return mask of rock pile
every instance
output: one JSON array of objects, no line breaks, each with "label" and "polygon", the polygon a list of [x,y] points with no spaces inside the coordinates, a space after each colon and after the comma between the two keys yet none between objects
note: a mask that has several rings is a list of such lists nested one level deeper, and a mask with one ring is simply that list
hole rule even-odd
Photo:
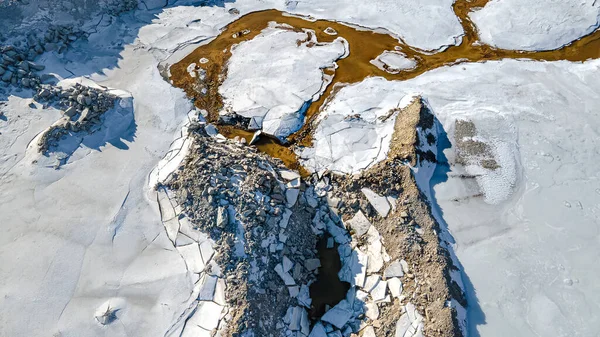
[{"label": "rock pile", "polygon": [[69,45],[86,34],[70,26],[50,26],[44,34],[39,34],[31,33],[22,41],[15,42],[14,45],[0,46],[0,81],[6,85],[10,85],[27,88],[38,89],[41,82],[36,73],[44,69],[44,65],[39,65],[33,62],[37,56],[45,52],[54,51],[61,53],[67,49]]},{"label": "rock pile", "polygon": [[[283,167],[280,162],[238,141],[225,139],[212,124],[196,123],[187,127],[192,142],[185,160],[158,189],[161,212],[167,234],[184,258],[189,269],[197,275],[197,292],[182,335],[221,336],[367,337],[384,336],[407,337],[433,336],[440,337],[460,336],[456,315],[457,302],[464,305],[459,288],[455,291],[449,274],[452,264],[438,237],[439,228],[416,184],[410,167],[405,164],[410,157],[416,165],[430,165],[429,158],[418,154],[433,146],[422,140],[433,131],[433,123],[419,123],[410,143],[403,143],[406,149],[394,149],[389,158],[372,169],[353,176],[342,176],[323,171],[306,179]],[[336,251],[341,269],[335,269],[336,286],[346,284],[342,296],[330,305],[325,305],[323,316],[313,315],[322,295],[312,289],[330,270],[325,269],[327,260],[315,250],[317,241]],[[419,122],[420,106],[414,110],[413,123]],[[207,241],[214,251],[206,249]]]},{"label": "rock pile", "polygon": [[[174,201],[179,212],[177,223],[164,223],[175,245],[186,240],[181,235],[196,237],[190,231],[206,234],[215,242],[216,252],[213,258],[219,269],[218,277],[225,285],[225,303],[215,324],[197,324],[195,319],[189,318],[185,328],[195,330],[198,326],[208,330],[217,329],[224,335],[229,336],[251,331],[257,336],[281,336],[299,331],[309,332],[308,309],[311,305],[309,286],[314,280],[320,264],[315,250],[317,238],[309,226],[320,203],[311,201],[311,207],[303,197],[301,179],[297,173],[289,171],[280,163],[240,143],[226,140],[214,132],[212,125],[190,125],[190,130],[196,137],[187,161],[180,171],[174,173],[168,185],[168,191],[174,191]],[[188,222],[191,229],[186,228]]]},{"label": "rock pile", "polygon": [[56,104],[63,112],[63,117],[48,130],[39,140],[38,145],[39,152],[45,154],[51,146],[56,146],[60,138],[69,132],[88,131],[93,127],[100,125],[100,116],[113,107],[117,98],[104,90],[84,86],[78,83],[72,87],[64,89],[57,86],[41,85],[38,92],[34,97],[36,100]]}]

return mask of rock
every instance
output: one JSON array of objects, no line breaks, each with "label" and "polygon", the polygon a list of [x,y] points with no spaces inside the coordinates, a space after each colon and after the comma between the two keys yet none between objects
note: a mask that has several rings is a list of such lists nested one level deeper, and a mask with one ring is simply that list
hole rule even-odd
[{"label": "rock", "polygon": [[389,278],[398,277],[402,277],[404,274],[402,264],[398,261],[394,261],[385,269],[384,274],[384,278],[388,279]]},{"label": "rock", "polygon": [[352,219],[348,220],[346,223],[354,232],[358,237],[360,237],[367,233],[367,232],[371,226],[371,224],[364,214],[359,210]]},{"label": "rock", "polygon": [[319,259],[309,259],[305,260],[304,264],[307,269],[312,272],[321,266],[321,263]]},{"label": "rock", "polygon": [[0,67],[0,75],[3,75],[6,71],[6,69],[1,66]]},{"label": "rock", "polygon": [[3,75],[1,79],[2,79],[2,81],[6,82],[10,82],[13,74],[12,71],[8,70],[9,71],[6,71]]},{"label": "rock", "polygon": [[287,205],[288,207],[292,207],[296,204],[297,198],[298,200],[299,190],[297,189],[288,189],[286,192]]},{"label": "rock", "polygon": [[373,207],[379,214],[380,216],[385,217],[390,213],[391,207],[387,199],[387,198],[380,196],[373,191],[367,188],[360,189],[361,190],[369,202]]},{"label": "rock", "polygon": [[300,178],[296,178],[287,183],[286,186],[288,188],[300,188],[301,184],[301,182]]},{"label": "rock", "polygon": [[341,301],[331,309],[324,314],[321,319],[323,321],[331,324],[339,329],[343,328],[343,327],[349,320],[353,316],[353,311],[351,306],[349,302],[345,299]]},{"label": "rock", "polygon": [[227,225],[229,221],[229,217],[227,209],[227,207],[220,206],[217,211],[217,215],[216,224],[218,227],[223,228]]},{"label": "rock", "polygon": [[78,112],[76,108],[74,107],[68,107],[64,112],[65,115],[69,117],[71,117],[75,116]]}]

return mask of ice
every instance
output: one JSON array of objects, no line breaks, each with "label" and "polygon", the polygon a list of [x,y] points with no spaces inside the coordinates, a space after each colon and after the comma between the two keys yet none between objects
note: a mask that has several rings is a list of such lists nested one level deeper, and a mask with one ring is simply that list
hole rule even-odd
[{"label": "ice", "polygon": [[[263,132],[283,138],[300,129],[303,123],[305,110],[310,102],[317,99],[325,89],[324,79],[322,68],[333,67],[335,61],[346,54],[347,42],[339,37],[331,43],[320,43],[313,46],[308,45],[317,42],[314,34],[279,28],[276,24],[272,24],[252,40],[241,43],[233,48],[232,55],[227,64],[227,77],[219,88],[219,92],[223,97],[225,108],[221,113],[233,113],[259,121]],[[296,41],[307,41],[298,45]]]},{"label": "ice", "polygon": [[376,58],[376,59],[369,61],[374,65],[383,70],[393,74],[399,73],[402,70],[411,69],[416,67],[417,63],[414,59],[407,58],[405,54],[395,51],[385,51]]},{"label": "ice", "polygon": [[345,325],[352,316],[353,312],[351,307],[348,301],[344,299],[328,311],[322,316],[321,320],[329,323],[340,329]]},{"label": "ice", "polygon": [[[600,272],[592,258],[600,253],[596,228],[599,213],[597,183],[600,172],[595,162],[597,158],[599,119],[597,103],[600,99],[600,61],[593,60],[582,63],[506,60],[495,62],[464,64],[436,69],[410,80],[399,82],[388,81],[382,78],[369,78],[358,84],[348,86],[340,90],[325,111],[334,106],[357,110],[379,106],[384,102],[396,102],[409,93],[416,92],[421,94],[447,134],[438,132],[439,141],[454,142],[454,124],[457,119],[469,119],[476,125],[478,134],[490,147],[493,157],[500,167],[494,171],[473,165],[453,165],[446,182],[435,184],[435,196],[443,212],[443,217],[456,241],[454,249],[472,285],[466,292],[471,304],[468,315],[471,333],[477,329],[482,336],[591,335],[600,325],[597,308],[590,311],[584,308],[600,306],[600,298],[594,284]],[[454,163],[454,151],[450,149],[444,152],[448,162]],[[439,166],[442,173],[435,173],[442,179],[447,166]],[[553,302],[560,310],[549,310],[553,306],[540,304]],[[563,279],[579,280],[571,285],[564,283]],[[322,141],[315,132],[315,143]]]},{"label": "ice", "polygon": [[600,2],[593,0],[581,0],[573,1],[551,0],[491,0],[482,9],[472,12],[469,16],[477,27],[481,41],[499,48],[519,50],[549,50],[556,49],[596,30],[600,24]]},{"label": "ice", "polygon": [[326,18],[373,28],[384,27],[401,38],[409,45],[425,50],[435,50],[446,46],[455,44],[463,34],[462,28],[452,9],[453,0],[424,0],[416,2],[408,0],[393,1],[383,0],[378,0],[366,2],[359,0],[331,0],[327,1],[315,0],[290,1],[298,5],[288,7],[292,13],[307,14],[317,18]]},{"label": "ice", "polygon": [[337,93],[330,103],[325,106],[319,117],[319,123],[314,133],[312,147],[301,149],[297,151],[301,161],[306,168],[314,172],[326,169],[340,173],[357,173],[386,158],[396,117],[399,109],[409,104],[414,95],[406,93],[400,96],[393,92],[381,92],[377,86],[360,86],[362,91],[358,93],[352,90],[355,86],[351,86],[344,88]]}]

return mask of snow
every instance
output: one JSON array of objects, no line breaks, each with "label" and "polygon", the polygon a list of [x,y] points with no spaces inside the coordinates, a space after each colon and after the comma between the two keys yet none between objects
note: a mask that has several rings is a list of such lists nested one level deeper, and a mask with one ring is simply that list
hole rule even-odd
[{"label": "snow", "polygon": [[376,0],[367,2],[360,0],[331,0],[327,1],[315,0],[289,1],[288,12],[310,15],[316,18],[329,19],[351,23],[357,25],[374,28],[384,28],[397,35],[408,44],[417,48],[425,50],[436,50],[451,45],[456,45],[463,33],[462,28],[452,9],[453,0],[424,0],[416,2],[409,0],[392,1],[388,0]]},{"label": "snow", "polygon": [[[347,42],[339,37],[331,43],[311,45],[317,43],[315,35],[304,32],[296,32],[272,24],[252,40],[240,43],[232,49],[232,55],[227,64],[227,77],[218,90],[222,96],[225,107],[221,114],[227,114],[233,112],[247,118],[252,118],[267,133],[283,139],[300,128],[303,123],[305,110],[310,102],[317,100],[326,88],[327,80],[321,69],[334,66],[334,62],[347,53]],[[306,41],[302,44],[298,45],[296,41]]]},{"label": "snow", "polygon": [[[465,64],[436,69],[408,81],[394,82],[379,78],[369,78],[360,83],[342,88],[330,105],[361,111],[364,107],[381,106],[383,102],[396,102],[410,93],[419,92],[439,121],[438,137],[443,144],[445,136],[454,143],[454,124],[457,119],[472,120],[476,126],[479,137],[487,142],[500,168],[491,171],[482,167],[453,165],[449,173],[447,166],[439,165],[432,181],[433,195],[455,241],[453,248],[465,272],[464,278],[470,305],[468,315],[470,333],[483,336],[590,336],[600,328],[600,294],[596,280],[600,275],[600,268],[592,261],[599,255],[597,227],[600,211],[599,169],[597,165],[599,117],[598,104],[600,97],[600,61],[594,60],[583,63],[504,60],[495,62]],[[417,176],[420,186],[426,186],[431,167],[420,167]],[[443,152],[450,163],[455,163],[453,148]],[[317,131],[315,141],[320,142]]]},{"label": "snow", "polygon": [[413,59],[407,58],[405,54],[400,52],[394,51],[385,51],[375,59],[369,62],[374,65],[380,69],[388,72],[394,74],[398,73],[403,70],[416,68],[417,62]]},{"label": "snow", "polygon": [[387,155],[394,126],[395,117],[400,109],[406,106],[414,99],[414,95],[406,93],[399,95],[395,92],[381,91],[377,84],[371,86],[367,84],[360,86],[360,91],[355,91],[359,86],[353,85],[341,89],[323,109],[319,115],[319,123],[314,132],[312,147],[297,150],[302,165],[312,172],[318,172],[325,169],[340,173],[357,173],[385,159]]},{"label": "snow", "polygon": [[600,2],[593,0],[579,0],[575,1],[553,0],[491,0],[482,9],[472,12],[469,16],[478,29],[480,40],[485,43],[500,48],[518,50],[551,50],[556,49],[592,32],[600,26]]}]

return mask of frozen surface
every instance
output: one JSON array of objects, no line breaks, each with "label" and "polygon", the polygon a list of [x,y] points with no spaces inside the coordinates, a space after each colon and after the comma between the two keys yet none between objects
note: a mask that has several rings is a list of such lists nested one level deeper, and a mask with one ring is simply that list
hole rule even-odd
[{"label": "frozen surface", "polygon": [[469,15],[477,27],[481,41],[499,48],[519,50],[549,50],[556,49],[596,30],[600,24],[600,2],[592,0],[492,0],[481,9],[474,12]]},{"label": "frozen surface", "polygon": [[[227,77],[219,89],[225,105],[225,113],[233,112],[247,118],[253,118],[256,125],[263,128],[263,132],[283,138],[300,129],[304,120],[304,113],[310,102],[317,100],[326,87],[329,78],[323,74],[322,68],[333,67],[336,60],[347,54],[347,42],[339,37],[331,43],[318,44],[314,34],[305,32],[295,32],[273,24],[252,40],[241,43],[234,48],[228,64]],[[304,41],[298,45],[297,41]]]},{"label": "frozen surface", "polygon": [[402,70],[415,68],[417,64],[414,59],[407,58],[405,54],[395,51],[385,51],[376,58],[376,59],[369,61],[374,65],[383,70],[393,74],[398,73]]},{"label": "frozen surface", "polygon": [[[434,194],[455,241],[454,249],[465,270],[466,278],[474,289],[467,289],[471,305],[468,315],[471,334],[479,330],[480,336],[593,336],[600,328],[600,290],[597,280],[600,275],[600,267],[595,261],[600,253],[600,236],[598,226],[600,219],[600,170],[597,165],[600,122],[598,103],[600,96],[600,60],[583,63],[555,62],[538,62],[507,60],[440,68],[406,82],[391,82],[381,78],[370,78],[341,90],[331,104],[359,110],[364,106],[376,106],[382,102],[394,102],[413,92],[421,93],[447,133],[452,143],[455,119],[473,120],[480,138],[488,144],[500,168],[491,171],[482,167],[453,165],[451,171],[444,165],[439,165],[432,182]],[[454,152],[451,148],[444,153],[450,163],[455,163]],[[439,138],[442,143],[446,135],[442,132]]]},{"label": "frozen surface", "polygon": [[356,173],[386,158],[394,126],[395,118],[400,108],[405,107],[414,99],[413,95],[406,93],[399,94],[382,90],[378,84],[372,85],[361,86],[352,86],[348,90],[342,89],[324,109],[319,116],[319,123],[313,135],[313,146],[299,150],[298,154],[303,165],[314,173],[326,169],[341,173]]},{"label": "frozen surface", "polygon": [[453,0],[424,0],[416,2],[409,0],[392,1],[388,0],[376,0],[367,2],[360,0],[332,0],[328,1],[316,0],[301,0],[297,1],[289,1],[288,10],[295,13],[307,14],[317,18],[332,19],[372,28],[384,28],[403,39],[409,45],[426,50],[435,50],[450,45],[455,45],[463,34],[463,30],[452,8]]}]

